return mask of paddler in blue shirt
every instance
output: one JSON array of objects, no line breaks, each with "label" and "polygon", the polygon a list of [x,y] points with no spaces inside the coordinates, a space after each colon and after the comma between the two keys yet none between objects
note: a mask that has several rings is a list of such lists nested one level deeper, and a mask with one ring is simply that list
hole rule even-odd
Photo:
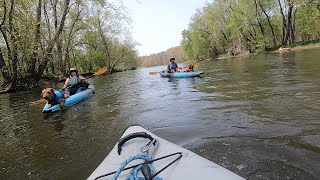
[{"label": "paddler in blue shirt", "polygon": [[168,66],[168,71],[169,73],[173,73],[177,71],[178,67],[179,66],[175,63],[175,59],[176,58],[172,57],[170,59],[170,64]]}]

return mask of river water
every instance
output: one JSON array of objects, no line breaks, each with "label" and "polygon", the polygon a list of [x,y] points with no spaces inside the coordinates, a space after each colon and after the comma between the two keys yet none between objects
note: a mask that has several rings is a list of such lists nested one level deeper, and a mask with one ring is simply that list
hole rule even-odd
[{"label": "river water", "polygon": [[[93,78],[88,81],[96,86],[96,94],[84,102],[64,111],[45,115],[41,113],[42,105],[29,105],[29,103],[40,98],[41,89],[0,95],[0,179],[86,179],[110,151],[126,127],[135,124],[140,125],[161,137],[195,152],[223,166],[248,179],[320,179],[320,49],[313,49],[286,53],[270,53],[232,59],[205,61],[199,63],[197,69],[205,71],[204,76],[195,78],[175,79],[161,78],[157,75],[151,76],[148,72],[161,70],[166,67],[146,68]],[[62,84],[56,84],[55,88],[62,87]]]}]

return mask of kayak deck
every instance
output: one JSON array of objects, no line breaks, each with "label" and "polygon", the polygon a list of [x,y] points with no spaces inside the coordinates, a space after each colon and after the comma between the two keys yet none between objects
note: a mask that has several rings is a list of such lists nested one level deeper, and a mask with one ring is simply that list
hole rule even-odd
[{"label": "kayak deck", "polygon": [[[182,180],[209,179],[225,179],[232,180],[243,179],[243,178],[232,172],[200,156],[190,151],[158,137],[145,129],[139,126],[132,126],[125,131],[122,137],[137,132],[145,132],[147,133],[159,141],[158,147],[153,156],[153,160],[154,159],[174,153],[181,152],[183,157],[177,161],[170,166],[159,174],[158,176],[165,180],[169,179],[176,180]],[[118,170],[122,163],[130,157],[138,154],[142,154],[140,150],[148,141],[147,139],[135,138],[125,143],[122,147],[121,155],[118,155],[117,150],[118,142],[114,147],[107,157],[103,161],[90,176],[87,180],[92,180],[102,175]],[[156,172],[160,170],[178,157],[177,156],[173,156],[152,163],[155,168]],[[120,173],[119,179],[125,179],[130,171],[131,170],[127,170]],[[127,167],[138,164],[144,162],[139,160],[130,163]],[[113,175],[109,176],[100,178],[98,179],[101,180],[112,179]],[[142,176],[141,172],[138,173]]]}]

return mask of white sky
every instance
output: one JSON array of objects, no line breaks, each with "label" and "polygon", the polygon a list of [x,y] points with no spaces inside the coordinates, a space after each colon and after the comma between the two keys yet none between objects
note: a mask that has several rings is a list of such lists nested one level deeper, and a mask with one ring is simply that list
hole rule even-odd
[{"label": "white sky", "polygon": [[129,15],[132,19],[133,22],[131,31],[134,39],[142,45],[136,47],[140,56],[144,55],[148,55],[152,53],[156,53],[167,50],[169,48],[180,45],[180,42],[182,38],[181,33],[184,29],[187,29],[191,17],[196,13],[196,9],[200,8],[204,6],[207,0],[139,0],[123,0],[123,4],[129,9]]}]

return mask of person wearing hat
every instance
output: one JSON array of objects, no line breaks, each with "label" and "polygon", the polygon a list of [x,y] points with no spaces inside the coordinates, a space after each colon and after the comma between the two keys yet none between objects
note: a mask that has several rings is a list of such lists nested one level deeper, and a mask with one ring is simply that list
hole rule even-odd
[{"label": "person wearing hat", "polygon": [[178,67],[179,66],[175,63],[175,59],[176,58],[172,57],[170,59],[170,64],[168,65],[168,69],[167,67],[169,73],[173,73],[177,71]]},{"label": "person wearing hat", "polygon": [[76,86],[78,85],[86,79],[82,76],[78,75],[78,70],[75,68],[70,68],[70,75],[66,80],[63,89],[65,89],[65,93],[69,98],[72,95],[77,93],[86,89],[86,87]]}]

